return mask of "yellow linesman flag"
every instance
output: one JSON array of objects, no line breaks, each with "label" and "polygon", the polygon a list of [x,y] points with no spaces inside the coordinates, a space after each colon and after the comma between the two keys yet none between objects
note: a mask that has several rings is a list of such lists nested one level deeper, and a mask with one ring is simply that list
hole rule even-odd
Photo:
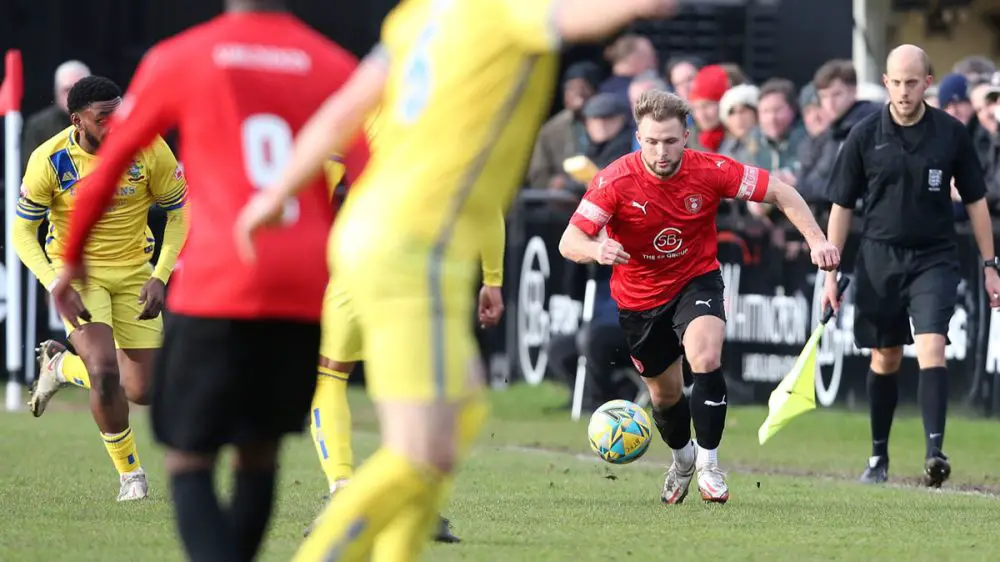
[{"label": "yellow linesman flag", "polygon": [[790,421],[797,416],[805,412],[816,408],[815,381],[816,371],[816,357],[820,340],[824,332],[825,324],[820,324],[815,329],[792,369],[771,394],[768,402],[769,414],[757,433],[761,446]]}]

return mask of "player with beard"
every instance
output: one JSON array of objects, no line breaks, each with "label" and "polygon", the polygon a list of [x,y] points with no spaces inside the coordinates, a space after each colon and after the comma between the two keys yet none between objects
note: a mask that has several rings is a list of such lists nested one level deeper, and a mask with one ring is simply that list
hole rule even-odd
[{"label": "player with beard", "polygon": [[[724,431],[727,408],[727,388],[720,364],[725,329],[724,286],[717,255],[716,213],[722,198],[771,203],[780,208],[809,244],[813,263],[826,271],[838,267],[839,250],[827,240],[797,190],[764,171],[720,155],[687,149],[689,107],[681,98],[660,90],[651,90],[641,94],[633,109],[640,149],[615,161],[593,179],[560,242],[560,254],[574,262],[612,265],[611,292],[620,309],[619,318],[635,365],[650,393],[655,425],[674,455],[666,476],[661,498],[665,504],[682,503],[696,471],[701,498],[709,502],[726,503],[730,494],[716,454]],[[687,357],[694,379],[690,400],[683,395],[682,356]],[[697,445],[692,440],[691,423],[697,436]]]},{"label": "player with beard", "polygon": [[[67,332],[76,354],[54,341],[43,342],[38,349],[40,371],[32,390],[29,406],[35,417],[42,415],[49,401],[61,389],[69,385],[90,389],[90,408],[121,480],[118,502],[146,498],[148,491],[146,476],[141,467],[129,421],[129,402],[148,404],[154,357],[162,342],[162,318],[166,285],[186,235],[185,205],[187,190],[185,178],[172,152],[162,138],[152,135],[146,149],[139,147],[125,155],[125,175],[117,174],[108,206],[98,209],[92,238],[82,253],[91,269],[88,284],[76,283],[65,287],[67,298],[89,311],[83,322],[64,316]],[[72,125],[38,147],[29,158],[22,183],[14,227],[14,246],[18,256],[50,292],[59,282],[57,273],[68,236],[70,215],[79,205],[80,181],[94,172],[98,165],[97,152],[105,138],[111,117],[122,101],[120,88],[106,77],[89,76],[76,83],[67,96]],[[149,206],[156,202],[168,213],[159,260],[155,268],[150,264],[155,242],[147,223]],[[37,230],[45,217],[50,223],[43,248],[38,242]]]},{"label": "player with beard", "polygon": [[[839,248],[844,247],[853,212],[859,199],[864,217],[862,238],[855,267],[855,302],[854,335],[856,347],[872,349],[868,381],[872,452],[860,481],[879,484],[888,480],[888,442],[898,397],[898,376],[905,345],[915,344],[919,373],[918,399],[921,407],[925,441],[924,485],[938,488],[949,476],[952,468],[943,448],[949,384],[945,352],[950,321],[955,309],[960,278],[951,193],[954,187],[964,204],[982,258],[984,288],[992,308],[1000,307],[1000,279],[983,174],[968,130],[952,116],[923,102],[925,91],[933,81],[926,52],[913,45],[900,45],[889,54],[883,79],[891,100],[883,109],[856,124],[840,150],[827,192],[833,204],[828,223],[829,240]],[[836,277],[830,274],[825,282],[824,303],[837,307]]]}]

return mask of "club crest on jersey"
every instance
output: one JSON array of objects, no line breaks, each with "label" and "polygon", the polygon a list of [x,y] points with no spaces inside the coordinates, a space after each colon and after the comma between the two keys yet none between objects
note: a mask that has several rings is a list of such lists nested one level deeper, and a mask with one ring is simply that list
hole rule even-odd
[{"label": "club crest on jersey", "polygon": [[694,214],[698,212],[702,209],[703,204],[701,195],[695,194],[696,195],[691,195],[685,198],[684,203],[686,210],[691,213]]},{"label": "club crest on jersey", "polygon": [[184,172],[183,167],[179,162],[174,173],[173,177],[175,181],[181,181],[184,177]]},{"label": "club crest on jersey", "polygon": [[942,178],[943,174],[941,169],[930,169],[928,173],[928,182],[930,190],[935,191],[939,191],[941,186]]},{"label": "club crest on jersey", "polygon": [[138,182],[144,179],[142,164],[137,161],[133,161],[127,171],[128,181],[131,182]]}]

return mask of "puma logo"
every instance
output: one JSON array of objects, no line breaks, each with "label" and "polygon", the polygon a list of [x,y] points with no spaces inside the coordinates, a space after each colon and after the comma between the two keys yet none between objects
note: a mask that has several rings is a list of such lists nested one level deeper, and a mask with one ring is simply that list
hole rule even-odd
[{"label": "puma logo", "polygon": [[703,305],[707,307],[711,308],[711,303],[712,299],[707,299],[709,300],[695,300],[695,305]]},{"label": "puma logo", "polygon": [[642,210],[643,214],[647,216],[646,206],[648,205],[648,201],[642,204],[640,204],[636,201],[632,201],[632,206]]},{"label": "puma logo", "polygon": [[715,163],[717,167],[721,169],[721,168],[724,163],[724,161],[722,160],[717,160]]},{"label": "puma logo", "polygon": [[713,407],[718,407],[727,405],[726,398],[725,394],[720,402],[714,402],[710,400],[705,400],[704,403],[706,406]]}]

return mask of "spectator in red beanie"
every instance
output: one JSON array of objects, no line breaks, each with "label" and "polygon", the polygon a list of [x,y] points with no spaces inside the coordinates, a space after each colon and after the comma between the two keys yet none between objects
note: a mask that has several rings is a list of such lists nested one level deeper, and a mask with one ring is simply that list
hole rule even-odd
[{"label": "spectator in red beanie", "polygon": [[694,142],[691,147],[696,149],[717,152],[725,136],[725,130],[721,122],[719,114],[719,103],[723,95],[729,88],[729,79],[727,73],[723,67],[718,65],[709,65],[700,69],[693,80],[689,97],[695,123],[695,131],[690,137]]}]

